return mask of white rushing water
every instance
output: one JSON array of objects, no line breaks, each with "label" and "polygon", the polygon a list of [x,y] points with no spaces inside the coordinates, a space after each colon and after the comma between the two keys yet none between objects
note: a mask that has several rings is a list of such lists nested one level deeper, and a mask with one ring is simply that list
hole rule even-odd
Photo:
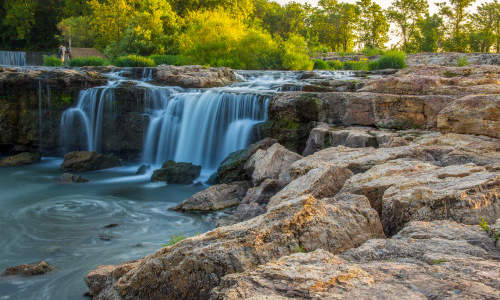
[{"label": "white rushing water", "polygon": [[[144,135],[142,163],[158,165],[170,160],[181,162],[189,162],[203,167],[204,173],[215,170],[220,163],[231,153],[244,148],[252,142],[254,126],[267,120],[267,107],[270,97],[277,91],[282,90],[283,86],[298,86],[294,89],[301,89],[296,79],[298,74],[291,72],[242,72],[238,75],[241,81],[228,87],[207,89],[184,89],[177,87],[161,87],[147,83],[152,77],[151,69],[145,69],[141,80],[133,81],[138,87],[145,90],[143,112],[149,119],[148,128]],[[115,102],[115,89],[125,80],[115,73],[110,75],[110,81],[106,86],[88,89],[81,92],[76,106],[65,111],[61,120],[61,137],[65,152],[76,150],[102,151],[103,121],[107,115],[113,113]]]},{"label": "white rushing water", "polygon": [[15,51],[0,51],[0,65],[17,66],[26,66],[26,54],[25,52]]}]

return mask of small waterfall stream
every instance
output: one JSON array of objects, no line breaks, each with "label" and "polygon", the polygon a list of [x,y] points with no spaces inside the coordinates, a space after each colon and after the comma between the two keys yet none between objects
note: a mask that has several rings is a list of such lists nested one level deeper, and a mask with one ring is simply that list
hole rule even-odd
[{"label": "small waterfall stream", "polygon": [[13,51],[0,51],[0,65],[17,66],[26,66],[26,54],[25,52]]}]

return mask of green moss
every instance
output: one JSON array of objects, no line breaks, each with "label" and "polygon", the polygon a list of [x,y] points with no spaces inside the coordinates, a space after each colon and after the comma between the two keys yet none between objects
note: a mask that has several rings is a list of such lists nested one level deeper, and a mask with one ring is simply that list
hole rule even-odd
[{"label": "green moss", "polygon": [[62,103],[71,104],[72,102],[72,97],[69,95],[61,95],[60,100]]},{"label": "green moss", "polygon": [[435,259],[437,260],[433,260],[428,263],[431,265],[438,265],[442,263],[447,262],[447,260],[443,259]]},{"label": "green moss", "polygon": [[453,72],[447,71],[446,70],[443,74],[444,76],[449,78],[453,77],[457,77],[461,75],[458,74]]},{"label": "green moss", "polygon": [[295,253],[305,253],[305,251],[303,247],[299,245],[298,245],[295,250]]}]

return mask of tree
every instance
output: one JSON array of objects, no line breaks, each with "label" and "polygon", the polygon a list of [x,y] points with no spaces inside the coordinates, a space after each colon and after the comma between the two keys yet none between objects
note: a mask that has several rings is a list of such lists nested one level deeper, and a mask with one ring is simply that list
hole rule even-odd
[{"label": "tree", "polygon": [[427,0],[395,0],[387,10],[387,18],[397,26],[402,38],[402,48],[404,51],[411,52],[414,50],[411,44],[414,39],[417,28],[417,21],[423,19],[424,15],[428,13],[428,5]]},{"label": "tree", "polygon": [[418,31],[416,32],[415,39],[418,52],[437,52],[439,48],[443,38],[443,21],[441,17],[436,14],[431,15],[433,16],[426,15],[426,17],[422,19],[417,22]]},{"label": "tree", "polygon": [[360,32],[359,41],[363,44],[365,48],[384,48],[384,44],[388,41],[388,35],[389,25],[382,9],[379,5],[369,0],[361,0],[356,3],[360,8],[361,14],[359,32]]},{"label": "tree", "polygon": [[476,13],[471,15],[470,22],[468,25],[470,33],[469,34],[469,43],[472,50],[478,52],[489,52],[492,46],[495,45],[498,53],[499,32],[500,14],[500,5],[497,1],[488,3],[484,3],[479,6]]},{"label": "tree", "polygon": [[360,11],[359,7],[356,5],[345,3],[338,3],[333,0],[323,0],[319,2],[320,7],[314,11],[310,18],[311,27],[310,34],[311,38],[315,38],[321,43],[329,46],[334,50],[347,52],[353,50],[357,36],[356,32],[359,23]]},{"label": "tree", "polygon": [[447,18],[450,31],[449,36],[445,43],[445,50],[450,51],[458,51],[465,52],[467,45],[467,35],[463,31],[463,25],[464,21],[468,18],[469,14],[466,10],[475,0],[449,0],[450,6],[447,5],[446,2],[437,3],[437,5],[440,9],[439,11],[441,15]]},{"label": "tree", "polygon": [[308,52],[307,43],[303,37],[296,34],[292,34],[288,40],[283,43],[282,47],[283,57],[282,59],[284,68],[290,70],[311,70],[314,64],[311,60]]}]

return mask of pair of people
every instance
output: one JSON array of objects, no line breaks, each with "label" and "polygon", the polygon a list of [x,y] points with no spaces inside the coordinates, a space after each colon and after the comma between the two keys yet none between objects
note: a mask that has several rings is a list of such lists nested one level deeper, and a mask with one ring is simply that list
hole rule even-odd
[{"label": "pair of people", "polygon": [[67,55],[69,55],[69,49],[67,49],[64,45],[60,45],[58,49],[58,56],[60,60],[64,63],[66,56]]}]

